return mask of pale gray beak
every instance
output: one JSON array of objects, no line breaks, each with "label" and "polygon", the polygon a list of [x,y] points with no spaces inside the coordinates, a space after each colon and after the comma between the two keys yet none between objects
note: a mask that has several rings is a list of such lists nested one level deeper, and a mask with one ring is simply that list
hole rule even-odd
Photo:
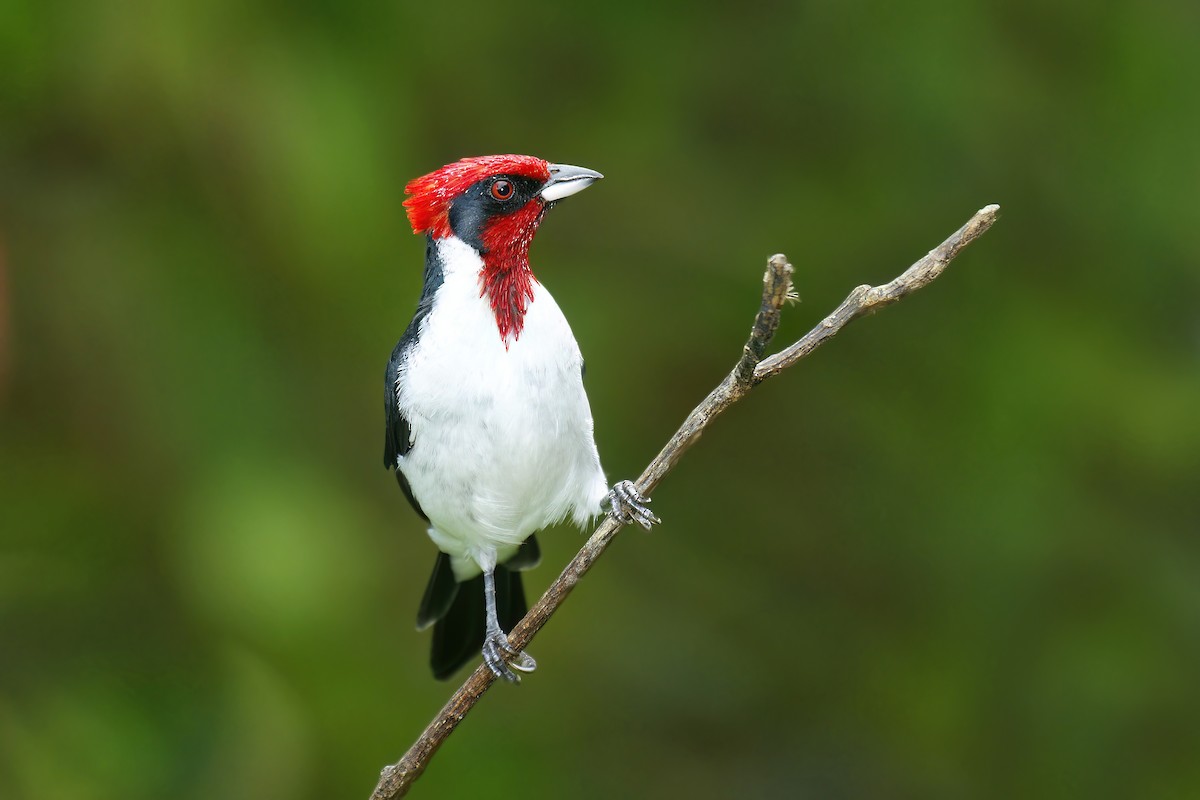
[{"label": "pale gray beak", "polygon": [[549,164],[551,176],[540,192],[542,198],[547,202],[553,202],[581,191],[603,177],[601,173],[586,168],[563,164]]}]

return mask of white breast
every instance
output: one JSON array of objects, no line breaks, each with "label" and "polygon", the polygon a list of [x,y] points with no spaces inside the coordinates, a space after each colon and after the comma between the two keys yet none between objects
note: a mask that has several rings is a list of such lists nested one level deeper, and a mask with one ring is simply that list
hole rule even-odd
[{"label": "white breast", "polygon": [[399,462],[416,498],[431,522],[430,534],[439,548],[451,555],[459,580],[478,574],[480,562],[505,561],[531,533],[571,515],[579,525],[597,513],[607,488],[594,442],[592,417],[581,377],[582,358],[569,326],[551,295],[536,281],[519,339],[502,342],[488,298],[481,297],[479,272],[483,264],[473,249],[453,237],[438,241],[445,277],[400,374],[396,399],[411,428],[413,447]]}]

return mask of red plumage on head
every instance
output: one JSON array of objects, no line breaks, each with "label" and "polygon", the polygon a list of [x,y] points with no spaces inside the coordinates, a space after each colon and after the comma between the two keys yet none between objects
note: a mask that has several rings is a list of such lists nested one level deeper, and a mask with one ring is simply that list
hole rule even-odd
[{"label": "red plumage on head", "polygon": [[546,161],[535,157],[509,154],[465,158],[409,182],[404,189],[409,198],[403,202],[412,228],[415,234],[430,233],[436,240],[450,235],[449,212],[452,201],[476,182],[501,174],[527,177],[539,181],[547,181],[550,177],[549,166]]}]

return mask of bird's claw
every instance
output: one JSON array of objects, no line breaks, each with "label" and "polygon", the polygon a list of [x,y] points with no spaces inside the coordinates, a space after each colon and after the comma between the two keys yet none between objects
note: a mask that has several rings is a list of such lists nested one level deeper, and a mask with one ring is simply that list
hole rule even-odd
[{"label": "bird's claw", "polygon": [[653,514],[648,505],[650,501],[640,493],[632,481],[625,480],[615,483],[606,499],[610,512],[614,518],[623,524],[637,524],[649,531],[652,525],[660,522],[659,518]]},{"label": "bird's claw", "polygon": [[512,683],[520,683],[520,676],[517,672],[526,673],[534,671],[537,665],[535,660],[525,652],[512,648],[504,631],[496,629],[487,633],[483,644],[482,653],[484,662],[497,677]]}]

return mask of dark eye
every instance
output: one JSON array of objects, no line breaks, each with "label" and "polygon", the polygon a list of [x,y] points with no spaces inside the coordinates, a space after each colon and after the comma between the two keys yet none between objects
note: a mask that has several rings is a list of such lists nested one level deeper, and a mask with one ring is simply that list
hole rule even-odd
[{"label": "dark eye", "polygon": [[511,181],[500,179],[494,182],[491,186],[490,192],[493,198],[499,201],[507,201],[513,196],[514,190]]}]

